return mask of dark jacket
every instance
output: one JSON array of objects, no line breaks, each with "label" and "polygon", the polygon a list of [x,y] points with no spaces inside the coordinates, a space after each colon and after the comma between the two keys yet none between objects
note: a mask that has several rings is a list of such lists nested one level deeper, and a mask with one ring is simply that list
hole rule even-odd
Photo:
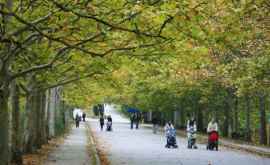
[{"label": "dark jacket", "polygon": [[136,113],[135,115],[135,119],[134,120],[138,122],[141,120],[141,114],[140,113]]},{"label": "dark jacket", "polygon": [[108,122],[112,122],[112,118],[110,117],[108,117],[107,120]]},{"label": "dark jacket", "polygon": [[152,120],[152,124],[156,125],[157,123],[158,125],[158,119],[157,118],[153,118]]},{"label": "dark jacket", "polygon": [[100,118],[100,124],[104,125],[104,118]]}]

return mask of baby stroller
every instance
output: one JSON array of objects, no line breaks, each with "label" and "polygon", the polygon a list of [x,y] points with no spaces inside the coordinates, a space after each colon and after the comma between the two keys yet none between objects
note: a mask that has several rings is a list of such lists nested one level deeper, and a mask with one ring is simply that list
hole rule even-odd
[{"label": "baby stroller", "polygon": [[112,122],[108,121],[106,125],[107,126],[106,130],[108,131],[112,131]]},{"label": "baby stroller", "polygon": [[189,131],[188,132],[188,148],[190,149],[195,148],[193,149],[197,149],[196,142],[196,130],[195,132],[194,127],[191,127]]},{"label": "baby stroller", "polygon": [[165,147],[167,148],[171,148],[171,147],[175,148],[179,148],[178,147],[176,143],[176,138],[174,136],[170,136],[168,137],[167,138],[167,143]]},{"label": "baby stroller", "polygon": [[208,142],[207,146],[207,150],[212,150],[216,149],[217,152],[218,150],[218,140],[219,136],[217,131],[213,131],[209,133]]},{"label": "baby stroller", "polygon": [[167,139],[167,144],[164,146],[167,148],[171,148],[171,147],[175,148],[179,148],[178,147],[176,143],[176,133],[174,129],[169,129],[167,133],[167,137],[166,135]]}]

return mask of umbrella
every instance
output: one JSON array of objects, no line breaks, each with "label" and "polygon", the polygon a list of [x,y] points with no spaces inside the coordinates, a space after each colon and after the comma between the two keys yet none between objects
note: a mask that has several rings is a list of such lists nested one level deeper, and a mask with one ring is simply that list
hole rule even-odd
[{"label": "umbrella", "polygon": [[127,112],[131,113],[135,113],[140,111],[139,110],[134,108],[129,108],[128,107]]}]

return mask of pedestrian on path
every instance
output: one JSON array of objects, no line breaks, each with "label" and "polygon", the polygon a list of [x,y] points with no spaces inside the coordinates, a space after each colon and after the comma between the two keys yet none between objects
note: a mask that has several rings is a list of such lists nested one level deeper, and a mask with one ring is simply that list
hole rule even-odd
[{"label": "pedestrian on path", "polygon": [[133,129],[133,125],[135,120],[135,113],[132,113],[130,116],[130,129]]},{"label": "pedestrian on path", "polygon": [[109,115],[107,118],[107,131],[112,131],[112,117]]},{"label": "pedestrian on path", "polygon": [[85,122],[86,114],[84,111],[82,115],[83,121],[84,122]]},{"label": "pedestrian on path", "polygon": [[153,128],[153,133],[156,134],[158,129],[158,120],[156,116],[154,116],[152,120]]},{"label": "pedestrian on path", "polygon": [[104,117],[102,115],[99,120],[100,124],[101,131],[103,131],[104,123]]},{"label": "pedestrian on path", "polygon": [[76,128],[79,128],[80,121],[81,119],[78,113],[77,112],[75,119]]},{"label": "pedestrian on path", "polygon": [[135,119],[136,129],[139,129],[139,124],[141,119],[141,115],[140,112],[137,112],[135,115]]}]

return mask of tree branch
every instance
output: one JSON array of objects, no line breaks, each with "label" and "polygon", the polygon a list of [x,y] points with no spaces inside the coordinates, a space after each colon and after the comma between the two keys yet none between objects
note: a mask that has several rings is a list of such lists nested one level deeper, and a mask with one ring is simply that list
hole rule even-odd
[{"label": "tree branch", "polygon": [[80,77],[80,76],[66,80],[50,85],[44,88],[39,89],[42,90],[46,90],[54,88],[61,86],[62,86],[73,83],[77,81],[83,80],[84,79],[89,78],[95,75],[103,74],[105,73],[95,72],[94,73],[90,73]]},{"label": "tree branch", "polygon": [[149,37],[165,39],[167,39],[167,38],[158,34],[152,34],[145,32],[138,31],[137,29],[130,29],[122,27],[115,25],[112,24],[108,22],[98,18],[92,15],[88,15],[80,13],[68,8],[63,5],[59,3],[54,0],[50,0],[55,6],[66,12],[70,12],[79,17],[84,18],[90,19],[100,23],[109,27],[113,29],[114,29],[127,32],[136,34],[137,35],[141,35]]}]

